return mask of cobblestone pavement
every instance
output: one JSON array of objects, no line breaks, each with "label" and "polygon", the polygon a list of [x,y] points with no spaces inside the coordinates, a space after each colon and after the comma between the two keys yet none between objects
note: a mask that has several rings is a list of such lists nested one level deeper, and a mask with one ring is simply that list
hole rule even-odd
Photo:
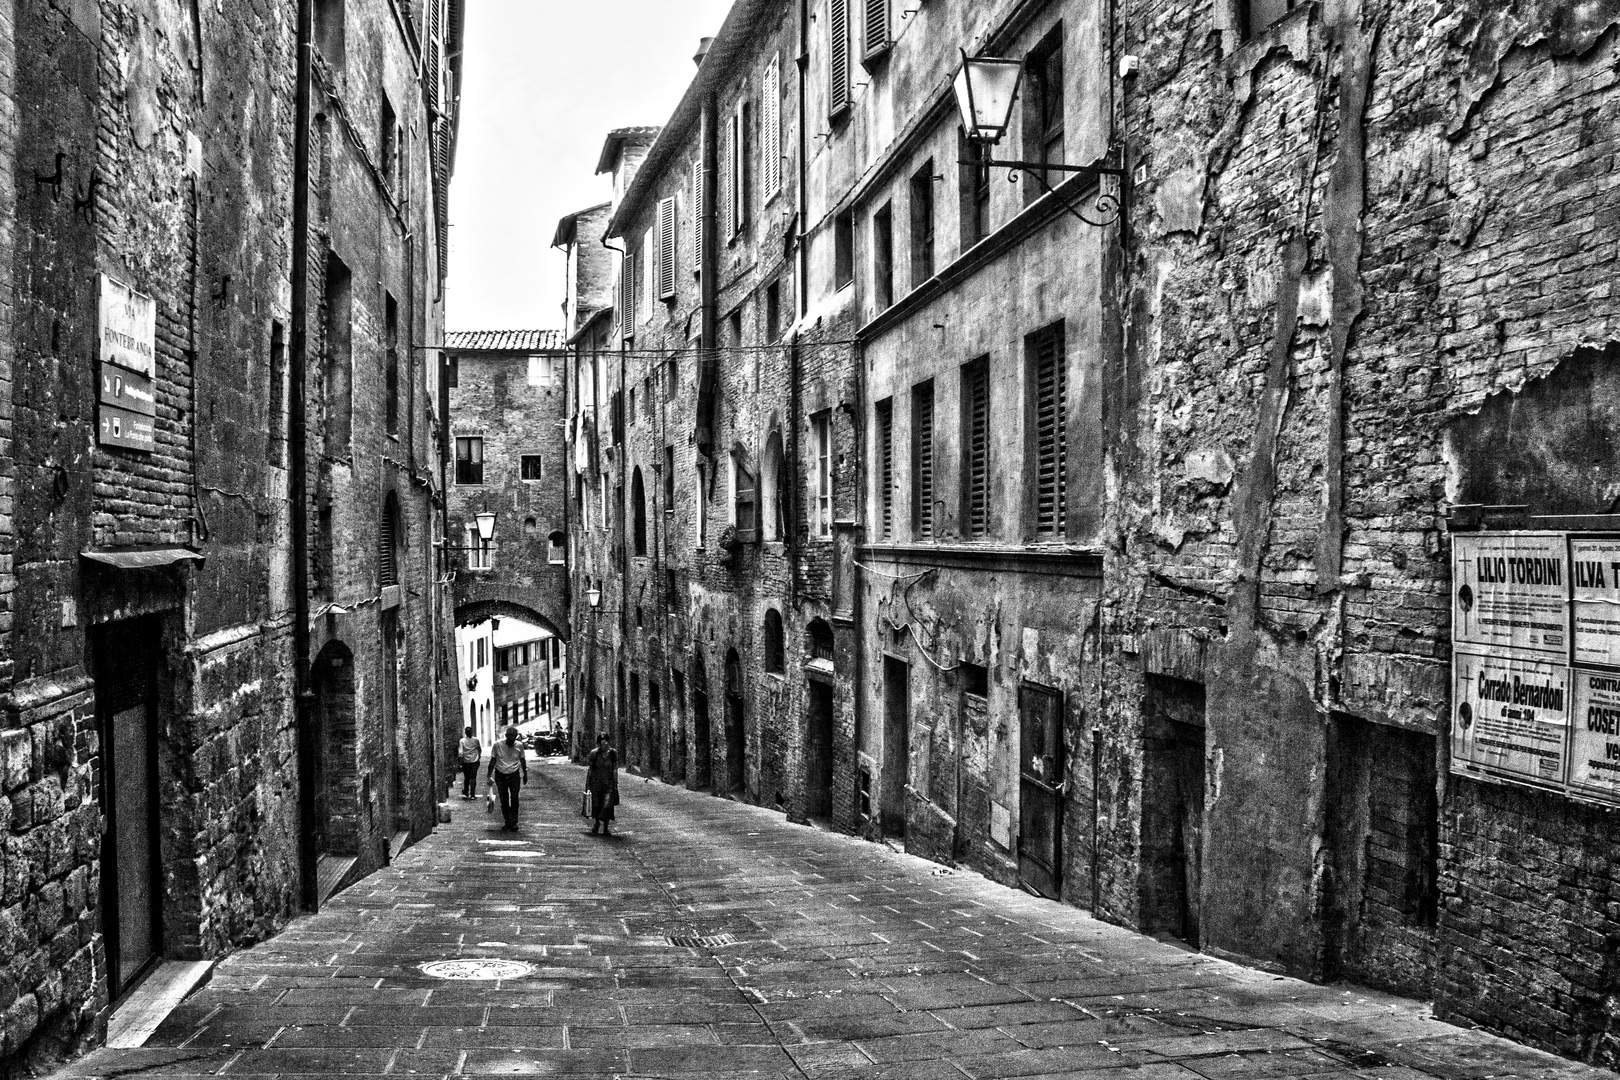
[{"label": "cobblestone pavement", "polygon": [[[1237,1080],[1250,1077],[1362,1077],[1380,1080],[1469,1080],[1486,1076],[1604,1077],[1608,1074],[1435,1021],[1421,1004],[1365,991],[1316,986],[1228,964],[1099,922],[1082,913],[864,842],[787,823],[779,814],[624,776],[619,836],[590,837],[576,814],[583,771],[558,761],[532,769],[519,838],[501,832],[479,803],[452,802],[457,820],[272,940],[221,963],[210,982],[177,1009],[142,1049],[97,1052],[63,1073],[74,1076],[536,1075],[578,1077],[1093,1077],[1102,1080]],[[418,965],[454,957],[527,961],[533,973],[494,983],[428,978]]]}]

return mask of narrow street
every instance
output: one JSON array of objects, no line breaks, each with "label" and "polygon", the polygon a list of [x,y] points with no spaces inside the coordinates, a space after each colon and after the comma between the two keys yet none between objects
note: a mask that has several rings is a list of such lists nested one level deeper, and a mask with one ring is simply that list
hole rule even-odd
[{"label": "narrow street", "polygon": [[[222,962],[207,985],[178,1008],[142,1049],[99,1052],[74,1064],[63,1076],[532,1075],[578,1077],[1114,1077],[1144,1080],[1330,1075],[1402,1080],[1609,1075],[1489,1036],[1433,1021],[1420,1004],[1364,991],[1315,986],[1226,963],[1095,921],[1085,914],[858,840],[791,824],[772,812],[623,776],[620,836],[590,837],[576,813],[583,771],[557,761],[534,768],[524,800],[521,837],[501,833],[480,802],[452,801],[456,820],[274,939]],[[455,958],[489,958],[533,965],[523,977],[481,982],[429,978],[419,965]]]}]

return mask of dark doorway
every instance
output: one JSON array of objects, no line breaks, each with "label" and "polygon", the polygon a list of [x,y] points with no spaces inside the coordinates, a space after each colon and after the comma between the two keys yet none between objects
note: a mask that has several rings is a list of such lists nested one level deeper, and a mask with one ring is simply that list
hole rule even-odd
[{"label": "dark doorway", "polygon": [[910,753],[909,664],[899,658],[885,655],[883,660],[884,678],[884,729],[880,803],[881,825],[886,836],[904,837],[906,822],[906,789],[909,779]]},{"label": "dark doorway", "polygon": [[1202,684],[1152,674],[1146,678],[1143,761],[1142,859],[1140,898],[1144,931],[1168,933],[1196,947],[1200,944],[1201,855],[1204,820],[1205,756],[1205,692]]},{"label": "dark doorway", "polygon": [[688,731],[687,718],[688,714],[685,679],[681,672],[671,670],[670,723],[670,745],[669,778],[676,783],[684,783],[687,777]]},{"label": "dark doorway", "polygon": [[101,802],[108,821],[101,848],[102,923],[109,969],[109,989],[114,998],[131,988],[162,950],[161,852],[158,807],[158,764],[157,679],[160,662],[161,627],[154,618],[114,624],[97,631],[92,641],[96,678],[96,704],[102,751]]},{"label": "dark doorway", "polygon": [[1062,882],[1062,839],[1065,805],[1064,789],[1065,767],[1064,711],[1061,693],[1056,689],[1024,683],[1019,689],[1020,732],[1020,822],[1018,848],[1020,880],[1030,888],[1049,898],[1060,897]]},{"label": "dark doorway", "polygon": [[382,644],[381,679],[382,707],[391,781],[391,818],[396,839],[412,832],[408,778],[405,766],[409,756],[399,724],[399,631],[398,608],[382,611],[380,621]]},{"label": "dark doorway", "polygon": [[662,751],[665,735],[661,698],[661,688],[657,682],[650,681],[647,688],[648,696],[648,728],[647,755],[649,775],[662,776]]},{"label": "dark doorway", "polygon": [[832,806],[834,698],[832,685],[812,678],[808,684],[808,704],[805,749],[805,812],[808,817],[822,819],[830,818]]},{"label": "dark doorway", "polygon": [[710,711],[706,670],[701,656],[696,656],[693,663],[691,783],[695,789],[711,789],[713,785],[711,763]]},{"label": "dark doorway", "polygon": [[745,754],[745,706],[740,659],[736,650],[730,649],[726,661],[725,712],[726,764],[726,793],[738,793],[744,791],[746,783]]},{"label": "dark doorway", "polygon": [[335,641],[323,647],[312,666],[310,721],[311,767],[301,778],[310,786],[305,806],[309,813],[303,835],[314,854],[315,895],[306,895],[306,906],[314,908],[328,896],[358,855],[362,830],[360,793],[358,783],[356,704],[353,655],[344,643]]}]

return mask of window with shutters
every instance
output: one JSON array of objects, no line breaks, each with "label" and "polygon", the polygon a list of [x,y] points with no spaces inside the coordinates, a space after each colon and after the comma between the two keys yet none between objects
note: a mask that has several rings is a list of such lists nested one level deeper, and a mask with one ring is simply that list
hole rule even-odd
[{"label": "window with shutters", "polygon": [[765,341],[772,343],[778,341],[782,335],[780,292],[780,280],[770,282],[767,288],[765,302],[765,322],[766,332]]},{"label": "window with shutters", "polygon": [[[1062,163],[1064,159],[1064,74],[1062,25],[1058,24],[1029,54],[1024,65],[1023,119],[1025,160],[1043,163]],[[1025,201],[1032,201],[1044,194],[1047,186],[1055,186],[1067,176],[1061,172],[1041,172],[1046,182],[1027,185]]]},{"label": "window with shutters", "polygon": [[703,245],[705,230],[704,205],[704,168],[703,157],[701,152],[693,163],[692,174],[692,270],[695,277],[701,275]]},{"label": "window with shutters", "polygon": [[911,288],[916,289],[933,276],[935,265],[935,231],[934,164],[932,158],[910,179],[910,214]]},{"label": "window with shutters", "polygon": [[1064,325],[1060,322],[1026,337],[1029,395],[1029,441],[1033,480],[1033,532],[1039,536],[1061,536],[1066,529],[1066,369]]},{"label": "window with shutters", "polygon": [[762,79],[761,102],[760,175],[763,202],[768,202],[781,192],[783,180],[783,156],[781,132],[781,68],[779,55],[773,55],[767,65]]},{"label": "window with shutters", "polygon": [[672,197],[660,200],[659,207],[657,286],[659,299],[667,301],[675,299],[676,237],[677,233],[676,200]]},{"label": "window with shutters", "polygon": [[875,404],[875,447],[879,536],[883,539],[892,539],[894,534],[893,420],[893,402],[891,397]]},{"label": "window with shutters", "polygon": [[398,500],[394,492],[389,492],[386,496],[379,524],[378,553],[378,587],[395,586],[399,584],[398,567],[398,547],[400,527]]},{"label": "window with shutters", "polygon": [[853,210],[847,209],[835,215],[833,230],[834,250],[834,279],[835,289],[840,290],[853,283],[854,253],[854,233]]},{"label": "window with shutters", "polygon": [[398,178],[396,171],[398,154],[399,134],[396,113],[385,92],[381,97],[381,108],[379,122],[379,151],[378,164],[382,171],[385,182],[390,189],[395,189]]},{"label": "window with shutters", "polygon": [[829,409],[811,416],[815,457],[815,475],[813,487],[813,533],[817,538],[826,539],[832,536],[832,489],[833,485],[832,460],[833,449],[832,430],[832,414]]},{"label": "window with shutters", "polygon": [[881,312],[892,306],[894,299],[893,248],[893,221],[892,204],[886,204],[873,215],[872,227],[874,296],[877,310]]},{"label": "window with shutters", "polygon": [[637,278],[635,253],[626,251],[621,258],[620,305],[621,335],[628,340],[635,337]]},{"label": "window with shutters", "polygon": [[915,387],[912,392],[911,432],[912,436],[911,475],[912,505],[911,509],[913,536],[918,539],[931,539],[935,536],[934,519],[934,382],[929,380]]},{"label": "window with shutters", "polygon": [[958,172],[959,218],[961,229],[961,247],[964,252],[990,234],[990,154],[988,148],[976,141],[967,138],[965,129],[959,129],[959,168]]},{"label": "window with shutters", "polygon": [[740,447],[733,451],[730,459],[732,487],[732,523],[736,528],[739,541],[750,544],[757,538],[758,514],[756,478],[745,466]]},{"label": "window with shutters", "polygon": [[890,0],[862,0],[863,60],[868,65],[887,54],[892,44]]},{"label": "window with shutters", "polygon": [[989,493],[988,476],[990,400],[988,371],[989,359],[986,355],[964,365],[961,370],[961,416],[960,455],[962,470],[960,486],[962,508],[961,515],[963,534],[970,538],[986,537],[989,532]]},{"label": "window with shutters", "polygon": [[400,371],[398,319],[398,305],[394,297],[385,291],[385,420],[387,434],[398,437],[400,422]]},{"label": "window with shutters", "polygon": [[484,449],[482,437],[456,437],[456,484],[461,485],[482,485],[484,481]]},{"label": "window with shutters", "polygon": [[731,216],[728,237],[733,237],[740,233],[746,224],[748,213],[748,156],[747,152],[748,106],[746,101],[737,101],[730,120],[730,137],[728,141],[730,152],[728,175],[730,186],[728,201]]},{"label": "window with shutters", "polygon": [[828,91],[827,112],[830,119],[835,119],[841,116],[849,109],[851,102],[850,65],[850,39],[848,9],[848,0],[828,0],[828,64],[827,81]]}]

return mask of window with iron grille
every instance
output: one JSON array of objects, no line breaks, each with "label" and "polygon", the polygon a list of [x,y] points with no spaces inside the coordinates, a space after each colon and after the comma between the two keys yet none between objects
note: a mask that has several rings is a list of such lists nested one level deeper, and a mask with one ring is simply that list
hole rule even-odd
[{"label": "window with iron grille", "polygon": [[543,479],[543,463],[541,455],[531,454],[520,455],[520,479],[526,481],[538,481]]},{"label": "window with iron grille", "polygon": [[912,467],[912,528],[916,539],[932,539],[934,534],[934,382],[930,380],[915,387],[912,392]]},{"label": "window with iron grille", "polygon": [[961,246],[964,251],[990,234],[990,182],[989,151],[981,143],[967,138],[965,129],[959,129],[959,218],[961,229]]},{"label": "window with iron grille", "polygon": [[961,372],[961,434],[960,439],[962,470],[961,486],[963,532],[969,538],[985,537],[989,532],[989,492],[988,477],[990,392],[988,374],[988,359],[986,355],[964,365]]},{"label": "window with iron grille", "polygon": [[911,288],[916,289],[933,276],[935,265],[935,212],[933,159],[929,159],[910,181]]},{"label": "window with iron grille", "polygon": [[828,89],[827,112],[829,118],[837,118],[847,110],[851,103],[850,68],[850,41],[848,7],[848,0],[828,0]]},{"label": "window with iron grille", "polygon": [[[1062,163],[1064,159],[1064,90],[1063,33],[1060,23],[1031,52],[1025,61],[1024,120],[1025,159],[1043,163]],[[1046,187],[1037,183],[1027,186],[1026,201],[1032,201],[1045,193]],[[1056,186],[1066,175],[1060,172],[1042,172],[1046,186]]]},{"label": "window with iron grille", "polygon": [[462,485],[482,485],[484,481],[483,472],[484,450],[482,437],[456,437],[456,483]]},{"label": "window with iron grille", "polygon": [[1034,533],[1045,536],[1061,536],[1066,529],[1066,361],[1063,323],[1059,322],[1026,337],[1030,401],[1029,429],[1031,434],[1034,510],[1033,517]]},{"label": "window with iron grille", "polygon": [[876,403],[876,445],[879,521],[879,535],[886,540],[893,537],[894,486],[893,475],[893,402],[891,397]]},{"label": "window with iron grille", "polygon": [[882,311],[892,306],[894,298],[893,263],[893,225],[892,204],[887,204],[874,214],[872,222],[874,290],[877,310]]}]

